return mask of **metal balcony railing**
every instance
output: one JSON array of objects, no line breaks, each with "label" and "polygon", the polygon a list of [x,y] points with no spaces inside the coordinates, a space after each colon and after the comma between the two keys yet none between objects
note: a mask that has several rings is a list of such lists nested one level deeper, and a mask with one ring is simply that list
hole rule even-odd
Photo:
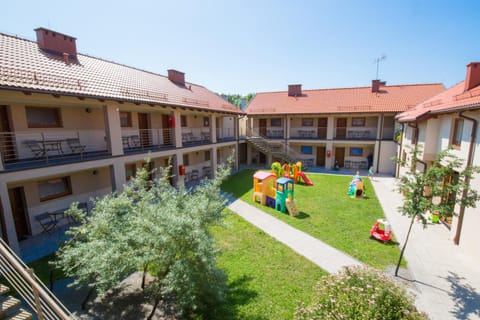
[{"label": "metal balcony railing", "polygon": [[167,128],[165,129],[142,129],[122,130],[122,142],[124,150],[127,152],[137,151],[141,152],[158,150],[160,149],[174,147],[175,143],[174,128]]},{"label": "metal balcony railing", "polygon": [[87,159],[99,158],[108,156],[107,145],[105,137],[105,132],[101,130],[94,130],[90,131],[34,132],[0,132],[0,153],[4,170],[10,170],[37,167],[54,164],[59,164],[86,160]]},{"label": "metal balcony railing", "polygon": [[[24,169],[52,165],[99,159],[111,156],[105,130],[83,130],[79,131],[65,130],[52,132],[0,132],[0,153],[4,170]],[[121,138],[125,153],[143,152],[166,149],[175,147],[174,129],[145,129],[123,130]]]},{"label": "metal balcony railing", "polygon": [[0,268],[1,276],[8,282],[9,286],[16,291],[30,308],[29,311],[34,313],[39,320],[73,319],[71,313],[35,275],[32,269],[28,268],[3,240],[0,239]]},{"label": "metal balcony railing", "polygon": [[326,139],[327,137],[327,127],[291,127],[289,131],[290,139],[303,139],[301,140],[310,139]]},{"label": "metal balcony railing", "polygon": [[377,127],[334,127],[334,139],[345,140],[371,140],[376,139],[377,133]]},{"label": "metal balcony railing", "polygon": [[232,128],[216,128],[216,135],[217,141],[231,141],[235,139],[234,129]]},{"label": "metal balcony railing", "polygon": [[210,128],[182,128],[182,141],[183,145],[193,145],[211,143],[211,132]]}]

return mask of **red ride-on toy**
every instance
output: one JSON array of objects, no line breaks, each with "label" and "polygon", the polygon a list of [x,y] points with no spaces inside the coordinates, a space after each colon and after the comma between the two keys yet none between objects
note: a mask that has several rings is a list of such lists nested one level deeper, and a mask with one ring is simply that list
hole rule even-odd
[{"label": "red ride-on toy", "polygon": [[391,241],[392,235],[392,231],[389,222],[383,219],[378,219],[377,221],[372,227],[370,231],[370,236],[372,239],[376,239],[385,243],[387,243]]}]

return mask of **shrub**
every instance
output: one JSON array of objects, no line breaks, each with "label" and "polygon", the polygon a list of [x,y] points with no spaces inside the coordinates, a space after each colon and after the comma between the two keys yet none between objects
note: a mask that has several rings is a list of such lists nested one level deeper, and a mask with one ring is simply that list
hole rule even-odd
[{"label": "shrub", "polygon": [[309,306],[303,305],[296,308],[294,319],[392,319],[408,319],[412,320],[423,319],[428,319],[427,315],[416,310],[412,296],[408,294],[404,286],[396,282],[388,276],[369,268],[363,267],[349,267],[336,274],[325,276],[317,283],[315,296]]}]

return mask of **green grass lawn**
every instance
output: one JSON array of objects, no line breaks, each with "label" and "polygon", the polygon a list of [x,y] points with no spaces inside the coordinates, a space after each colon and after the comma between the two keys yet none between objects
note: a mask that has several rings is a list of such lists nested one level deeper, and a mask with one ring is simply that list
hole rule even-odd
[{"label": "green grass lawn", "polygon": [[226,226],[214,228],[214,234],[223,253],[218,260],[218,266],[228,274],[229,291],[228,300],[223,313],[217,319],[291,319],[299,301],[309,302],[314,292],[314,286],[320,277],[326,273],[308,260],[301,256],[244,220],[235,214],[228,214],[226,221]]},{"label": "green grass lawn", "polygon": [[[365,198],[361,199],[347,197],[348,186],[351,180],[350,176],[315,174],[307,173],[308,178],[314,183],[313,187],[300,184],[296,184],[294,194],[296,206],[301,214],[295,218],[268,207],[253,202],[253,170],[245,170],[232,176],[222,185],[222,189],[276,217],[281,220],[309,234],[375,268],[383,269],[396,263],[399,256],[399,249],[397,245],[391,244],[384,244],[369,238],[369,231],[378,218],[384,217],[383,211],[379,203],[369,179],[364,179],[365,187]],[[393,243],[397,242],[393,238]]]},{"label": "green grass lawn", "polygon": [[[217,264],[227,273],[229,290],[227,302],[216,319],[292,319],[295,308],[302,302],[308,304],[314,295],[314,286],[322,275],[326,272],[238,216],[225,209],[227,216],[224,227],[215,227],[213,231],[218,244],[222,251]],[[394,245],[388,245],[369,239],[369,231],[376,219],[384,216],[369,180],[366,181],[366,199],[352,199],[346,195],[351,176],[342,176],[311,174],[306,173],[313,182],[314,186],[295,185],[295,201],[300,213],[299,217],[291,217],[267,207],[253,204],[259,208],[295,227],[310,234],[372,266],[382,269],[391,264],[395,264],[400,250]],[[253,171],[243,171],[232,176],[223,184],[223,189],[252,204]],[[32,266],[44,281],[48,282],[48,268],[45,262],[53,256],[49,256],[40,261],[34,262]]]}]

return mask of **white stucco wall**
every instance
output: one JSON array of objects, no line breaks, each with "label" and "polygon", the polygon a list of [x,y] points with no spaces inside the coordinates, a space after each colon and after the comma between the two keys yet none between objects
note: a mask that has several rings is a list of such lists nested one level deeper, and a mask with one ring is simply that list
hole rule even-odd
[{"label": "white stucco wall", "polygon": [[382,141],[381,144],[379,160],[378,169],[379,173],[388,174],[393,176],[395,173],[395,162],[391,158],[396,156],[397,148],[397,144],[392,141]]}]

